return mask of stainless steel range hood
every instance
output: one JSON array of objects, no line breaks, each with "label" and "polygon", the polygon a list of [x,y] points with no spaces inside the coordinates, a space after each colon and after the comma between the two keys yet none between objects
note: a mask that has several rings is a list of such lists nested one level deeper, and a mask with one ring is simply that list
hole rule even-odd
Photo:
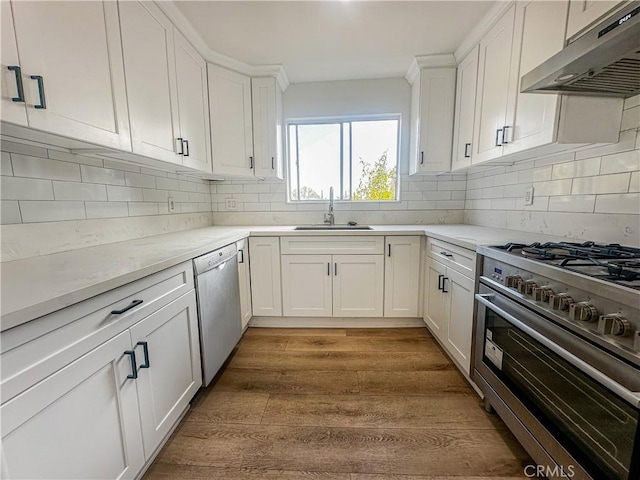
[{"label": "stainless steel range hood", "polygon": [[521,91],[532,93],[559,93],[581,95],[620,97],[625,98],[640,94],[640,1],[633,1],[567,46],[561,51],[521,78]]}]

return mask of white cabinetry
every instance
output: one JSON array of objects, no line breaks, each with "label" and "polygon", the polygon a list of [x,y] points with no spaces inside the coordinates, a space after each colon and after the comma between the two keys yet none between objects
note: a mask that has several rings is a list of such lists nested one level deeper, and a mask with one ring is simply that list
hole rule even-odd
[{"label": "white cabinetry", "polygon": [[450,356],[467,375],[470,371],[471,361],[471,347],[473,324],[474,281],[473,278],[475,270],[475,253],[446,243],[429,239],[427,249],[424,318],[426,324]]},{"label": "white cabinetry", "polygon": [[255,168],[255,176],[269,178],[283,178],[282,122],[282,91],[275,77],[260,77],[251,79],[253,131],[253,137]]},{"label": "white cabinetry", "polygon": [[208,64],[208,78],[212,145],[213,153],[213,174],[245,176],[252,176],[255,166],[253,148],[251,91],[251,81],[249,77],[214,65]]},{"label": "white cabinetry", "polygon": [[[107,1],[83,2],[28,2],[14,1],[9,8],[8,2],[2,2],[2,65],[21,67],[18,78],[24,87],[24,103],[17,102],[5,112],[5,96],[18,97],[15,74],[12,87],[7,88],[8,74],[14,71],[3,71],[3,105],[2,120],[24,124],[24,116],[17,111],[19,104],[25,108],[28,126],[38,130],[127,151],[131,150],[118,7],[118,3]],[[15,40],[11,40],[11,8],[15,30]],[[18,45],[19,58],[17,62],[14,42]]]},{"label": "white cabinetry", "polygon": [[251,293],[250,270],[249,264],[250,260],[249,243],[248,239],[243,239],[236,243],[238,254],[239,286],[240,294],[241,320],[242,328],[245,329],[252,316]]},{"label": "white cabinetry", "polygon": [[458,66],[457,72],[456,91],[455,117],[453,143],[453,148],[451,170],[453,171],[470,166],[472,161],[473,141],[473,134],[475,110],[478,61],[479,46],[475,46],[463,59]]},{"label": "white cabinetry", "polygon": [[281,257],[282,269],[283,315],[288,316],[328,317],[332,316],[333,310],[332,275],[332,255],[285,255]]},{"label": "white cabinetry", "polygon": [[10,1],[2,1],[0,4],[0,20],[1,24],[0,37],[0,59],[2,71],[0,75],[1,115],[2,120],[25,126],[27,125],[27,118],[23,94],[23,82],[15,35]]},{"label": "white cabinetry", "polygon": [[384,277],[384,257],[380,255],[336,255],[332,257],[334,262],[333,299],[333,315],[337,317],[383,317]]},{"label": "white cabinetry", "polygon": [[250,266],[251,276],[251,296],[253,316],[282,316],[282,308],[281,278],[280,261],[280,239],[276,237],[250,237],[249,242],[249,247],[251,254]]},{"label": "white cabinetry", "polygon": [[144,464],[154,457],[159,446],[174,427],[201,383],[199,339],[191,262],[186,262],[28,323],[2,332],[2,427],[3,463],[11,478],[69,478],[132,479],[138,476]]},{"label": "white cabinetry", "polygon": [[385,238],[386,242],[384,299],[384,317],[418,317],[418,307],[420,276],[420,254],[421,236],[389,236]]},{"label": "white cabinetry", "polygon": [[448,171],[450,169],[454,105],[455,97],[456,71],[455,67],[444,67],[442,68],[421,68],[413,82],[411,96],[411,137],[410,160],[410,174]]},{"label": "white cabinetry", "polygon": [[133,152],[142,155],[211,173],[211,163],[206,64],[195,50],[174,27],[158,6],[150,2],[125,1],[119,3],[127,84],[127,89],[132,128]]},{"label": "white cabinetry", "polygon": [[625,4],[627,2],[600,0],[571,0],[570,3],[566,36],[567,40],[580,33],[588,27],[615,9]]}]

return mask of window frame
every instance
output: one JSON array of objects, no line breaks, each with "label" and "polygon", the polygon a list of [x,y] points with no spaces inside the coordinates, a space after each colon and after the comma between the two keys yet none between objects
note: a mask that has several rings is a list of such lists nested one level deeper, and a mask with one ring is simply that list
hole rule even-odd
[{"label": "window frame", "polygon": [[[382,121],[393,120],[397,121],[396,144],[396,183],[395,190],[396,194],[394,200],[359,200],[335,198],[334,202],[354,204],[372,202],[382,202],[387,203],[400,202],[400,172],[402,121],[402,115],[398,112],[388,114],[348,115],[342,116],[289,118],[284,122],[285,128],[284,137],[286,148],[286,204],[321,204],[329,201],[325,199],[314,199],[310,200],[296,199],[291,199],[292,178],[293,174],[299,175],[299,168],[295,172],[291,172],[291,157],[289,131],[291,125],[312,125],[341,124],[340,133],[340,169],[341,185],[345,183],[344,174],[344,141],[342,124],[347,123],[373,121]],[[353,198],[353,158],[349,166],[349,177],[348,181],[350,194]],[[350,125],[350,139],[349,154],[352,158],[352,129]],[[342,197],[342,190],[338,196]]]}]

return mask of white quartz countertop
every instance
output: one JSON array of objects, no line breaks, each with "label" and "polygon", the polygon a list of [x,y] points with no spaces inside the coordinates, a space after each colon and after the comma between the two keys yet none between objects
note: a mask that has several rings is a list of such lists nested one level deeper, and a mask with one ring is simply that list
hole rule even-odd
[{"label": "white quartz countertop", "polygon": [[290,235],[426,235],[453,243],[464,248],[473,249],[480,245],[557,240],[562,238],[515,231],[468,225],[380,225],[371,230],[343,231],[295,231],[293,226],[271,226],[209,227],[167,234],[7,262],[0,264],[1,285],[0,292],[0,330],[6,330],[178,264],[249,236]]}]

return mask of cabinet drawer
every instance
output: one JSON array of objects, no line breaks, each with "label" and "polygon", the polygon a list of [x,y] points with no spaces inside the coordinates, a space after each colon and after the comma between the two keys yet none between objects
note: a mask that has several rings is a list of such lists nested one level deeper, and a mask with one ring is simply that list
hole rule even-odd
[{"label": "cabinet drawer", "polygon": [[[0,337],[2,343],[1,364],[1,402],[3,403],[131,326],[194,288],[192,262],[188,261],[35,320],[28,323],[3,332]],[[132,304],[135,299],[142,303],[121,314],[111,314],[115,310],[121,310]]]},{"label": "cabinet drawer", "polygon": [[476,252],[431,238],[427,238],[427,254],[432,258],[454,270],[470,278],[475,278],[476,262]]},{"label": "cabinet drawer", "polygon": [[306,236],[304,237],[281,237],[281,251],[283,255],[290,254],[317,254],[321,255],[328,254],[384,254],[384,236]]}]

